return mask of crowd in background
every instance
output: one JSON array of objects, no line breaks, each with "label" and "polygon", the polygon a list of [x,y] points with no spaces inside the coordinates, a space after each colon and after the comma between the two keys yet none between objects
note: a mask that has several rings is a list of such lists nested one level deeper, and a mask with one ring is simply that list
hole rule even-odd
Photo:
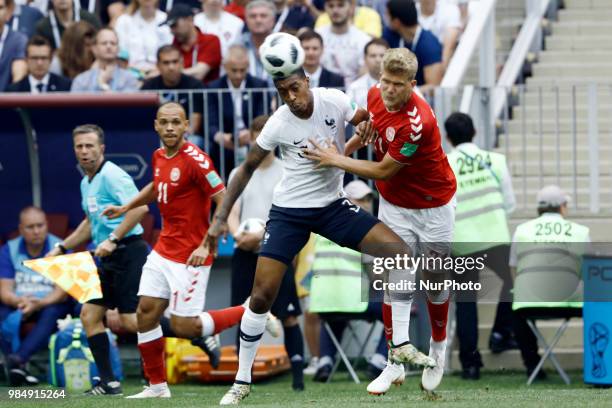
[{"label": "crowd in background", "polygon": [[[380,58],[386,47],[408,47],[418,56],[417,84],[424,95],[440,83],[467,20],[467,0],[255,0],[235,0],[226,5],[223,0],[135,0],[130,2],[107,0],[35,0],[26,4],[23,0],[0,0],[0,92],[133,92],[141,89],[161,91],[164,98],[179,101],[190,113],[192,141],[210,151],[216,163],[225,155],[224,176],[233,168],[234,152],[240,157],[249,141],[246,132],[253,118],[274,109],[272,94],[254,93],[252,89],[271,88],[272,84],[258,57],[258,48],[269,34],[281,31],[299,36],[306,53],[304,67],[312,86],[345,88],[357,103],[365,105],[367,89],[378,81]],[[223,89],[223,98],[189,98],[204,89]],[[206,112],[211,120],[204,130],[202,116]],[[176,90],[191,90],[181,94]],[[219,111],[223,118],[219,124]]]}]

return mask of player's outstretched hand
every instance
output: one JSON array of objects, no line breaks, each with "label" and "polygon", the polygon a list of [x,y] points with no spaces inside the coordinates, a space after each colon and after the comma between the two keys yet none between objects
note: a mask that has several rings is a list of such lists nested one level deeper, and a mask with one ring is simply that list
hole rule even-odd
[{"label": "player's outstretched hand", "polygon": [[377,132],[370,120],[368,120],[357,124],[355,132],[361,139],[362,146],[366,146],[370,144],[375,142],[375,141],[378,136]]},{"label": "player's outstretched hand", "polygon": [[218,240],[220,236],[226,237],[229,229],[228,227],[227,220],[214,215],[213,220],[211,225],[208,230],[207,234],[205,238],[203,246],[207,249],[209,254],[212,254],[214,258],[217,256],[218,248]]},{"label": "player's outstretched hand", "polygon": [[187,261],[187,265],[193,266],[195,267],[199,266],[204,265],[206,260],[210,253],[208,249],[202,245],[200,245],[193,251]]},{"label": "player's outstretched hand", "polygon": [[125,206],[121,206],[109,205],[110,206],[106,207],[102,213],[102,215],[107,217],[109,219],[114,219],[119,217],[124,214],[127,210]]},{"label": "player's outstretched hand", "polygon": [[326,147],[319,145],[314,139],[309,139],[309,141],[314,147],[313,149],[307,148],[303,148],[303,153],[304,157],[308,158],[314,161],[318,162],[316,168],[327,167],[334,166],[335,160],[340,155],[335,145],[333,145]]}]

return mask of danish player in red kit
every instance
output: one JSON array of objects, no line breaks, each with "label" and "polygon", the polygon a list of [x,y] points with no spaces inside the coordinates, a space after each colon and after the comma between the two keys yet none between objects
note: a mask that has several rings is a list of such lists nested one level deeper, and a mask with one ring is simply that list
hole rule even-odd
[{"label": "danish player in red kit", "polygon": [[[364,124],[346,147],[347,156],[355,149],[370,143],[374,143],[377,161],[356,160],[339,154],[333,147],[325,148],[319,146],[306,152],[307,157],[320,162],[320,166],[334,166],[365,178],[375,179],[380,195],[379,217],[411,247],[415,256],[438,257],[449,257],[454,227],[456,180],[441,145],[441,139],[435,116],[429,104],[413,90],[416,85],[415,77],[418,66],[416,56],[406,48],[388,49],[383,58],[380,83],[370,89],[367,98],[371,122]],[[424,369],[421,384],[425,390],[432,391],[440,384],[443,374],[446,345],[446,328],[449,298],[448,290],[427,291],[427,302],[432,332],[429,355],[436,361],[436,366]],[[388,339],[394,345],[407,342],[412,295],[398,301],[386,293],[383,308],[383,318]],[[388,365],[378,377],[367,386],[370,394],[384,394],[391,385],[404,382],[404,367],[389,358]],[[444,278],[444,271],[422,270],[422,279],[437,282]]]},{"label": "danish player in red kit", "polygon": [[186,140],[184,136],[189,126],[184,109],[177,103],[166,103],[158,109],[154,127],[159,135],[163,147],[154,152],[152,161],[153,179],[128,205],[120,207],[114,206],[106,208],[105,213],[110,218],[116,217],[131,209],[156,201],[163,219],[162,230],[157,243],[144,264],[139,289],[140,300],[137,311],[138,329],[138,346],[142,356],[145,374],[151,385],[140,393],[126,398],[166,398],[171,396],[166,380],[166,371],[164,363],[164,339],[159,320],[169,305],[171,316],[171,328],[178,338],[192,338],[212,335],[238,323],[244,311],[243,305],[215,311],[202,312],[212,260],[202,243],[209,226],[211,200],[218,204],[223,200],[225,188],[208,155]]}]

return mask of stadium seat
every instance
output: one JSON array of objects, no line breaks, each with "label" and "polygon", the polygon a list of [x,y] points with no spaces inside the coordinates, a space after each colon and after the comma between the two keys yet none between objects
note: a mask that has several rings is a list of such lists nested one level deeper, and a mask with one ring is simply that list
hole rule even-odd
[{"label": "stadium seat", "polygon": [[66,238],[69,228],[69,218],[68,214],[60,213],[48,213],[47,215],[48,231],[53,234],[61,238]]},{"label": "stadium seat", "polygon": [[[351,378],[357,384],[361,383],[354,369],[359,358],[363,356],[365,349],[369,342],[374,332],[376,325],[376,320],[368,320],[363,318],[363,314],[359,313],[319,313],[323,327],[329,335],[336,348],[337,352],[334,365],[326,383],[331,382],[333,376],[339,367],[342,361],[347,369]],[[332,321],[347,321],[345,332],[342,337],[342,341],[338,340],[329,324]],[[353,323],[359,320],[366,321],[370,325],[366,335],[361,342],[358,335],[358,331],[353,327]],[[346,351],[350,346],[354,340],[360,349],[352,363],[347,356]]]},{"label": "stadium seat", "polygon": [[[578,308],[550,308],[550,314],[542,310],[544,308],[537,308],[537,313],[532,315],[527,315],[527,324],[537,339],[544,351],[543,355],[528,379],[527,385],[531,385],[534,380],[536,379],[546,360],[549,359],[565,383],[569,386],[570,382],[569,377],[561,366],[553,351],[555,347],[566,330],[569,324],[571,318],[578,318],[582,317],[582,309]],[[562,322],[558,329],[549,344],[536,325],[536,320],[546,320],[559,319],[561,316]],[[524,312],[528,313],[528,308]]]}]

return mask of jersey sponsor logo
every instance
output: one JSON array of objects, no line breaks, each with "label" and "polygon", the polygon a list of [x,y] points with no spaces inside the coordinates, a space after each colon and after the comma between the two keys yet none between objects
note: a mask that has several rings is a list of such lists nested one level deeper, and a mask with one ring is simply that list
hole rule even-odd
[{"label": "jersey sponsor logo", "polygon": [[420,139],[421,139],[422,135],[420,133],[418,134],[411,134],[410,136],[411,140],[416,142],[417,141]]},{"label": "jersey sponsor logo", "polygon": [[180,169],[175,167],[175,168],[172,169],[170,173],[170,178],[172,182],[177,182],[180,178],[181,172],[180,174]]},{"label": "jersey sponsor logo", "polygon": [[388,127],[386,130],[386,138],[388,142],[393,142],[396,132],[394,128],[392,127]]},{"label": "jersey sponsor logo", "polygon": [[209,161],[205,160],[207,161],[204,161],[204,163],[198,163],[199,167],[203,168],[204,169],[208,169],[210,166]]},{"label": "jersey sponsor logo", "polygon": [[416,106],[415,106],[412,111],[408,111],[407,114],[411,117],[415,118],[418,114],[418,111]]},{"label": "jersey sponsor logo", "polygon": [[416,151],[418,149],[418,145],[406,142],[401,149],[400,152],[403,156],[408,157],[412,156]]},{"label": "jersey sponsor logo", "polygon": [[295,139],[293,142],[294,145],[298,145],[302,143],[304,140],[305,139],[301,139],[297,141]]},{"label": "jersey sponsor logo", "polygon": [[212,171],[206,175],[206,178],[212,188],[216,188],[218,186],[222,183],[222,181],[218,174],[214,171]]}]

